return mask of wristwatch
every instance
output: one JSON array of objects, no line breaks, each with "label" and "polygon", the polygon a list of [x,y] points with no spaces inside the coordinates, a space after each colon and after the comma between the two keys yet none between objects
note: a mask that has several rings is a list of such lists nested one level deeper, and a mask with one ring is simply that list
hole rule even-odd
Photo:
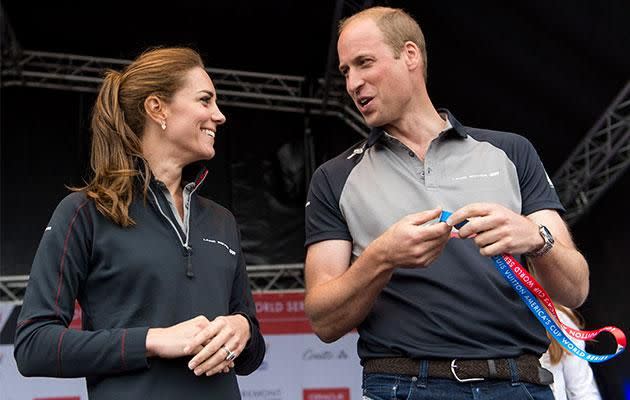
[{"label": "wristwatch", "polygon": [[538,257],[543,255],[550,251],[553,246],[555,242],[553,237],[549,230],[543,225],[539,225],[539,233],[544,241],[543,246],[539,249],[531,252],[525,253],[526,256],[533,257]]}]

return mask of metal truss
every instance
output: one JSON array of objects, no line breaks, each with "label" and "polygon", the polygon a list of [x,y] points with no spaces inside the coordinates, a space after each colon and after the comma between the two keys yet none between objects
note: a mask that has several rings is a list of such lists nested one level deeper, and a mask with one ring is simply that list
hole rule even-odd
[{"label": "metal truss", "polygon": [[0,276],[0,301],[5,302],[5,301],[12,302],[21,303],[25,292],[28,280],[28,275],[17,275],[13,276]]},{"label": "metal truss", "polygon": [[[336,0],[332,20],[330,38],[327,56],[326,68],[323,81],[320,81],[322,103],[321,104],[322,111],[327,109],[329,98],[335,99],[339,97],[334,92],[336,85],[338,88],[338,82],[341,77],[336,65],[337,55],[336,45],[338,36],[338,26],[340,21],[349,14],[353,14],[372,5],[373,0],[366,0],[361,4],[355,2],[351,0]],[[346,98],[344,95],[340,98]]]},{"label": "metal truss", "polygon": [[296,263],[292,264],[256,265],[247,267],[248,275],[252,291],[284,291],[289,290],[304,289],[304,265],[301,263]]},{"label": "metal truss", "polygon": [[[213,68],[207,68],[221,97],[221,104],[236,107],[329,116],[337,117],[363,136],[367,135],[368,130],[359,114],[355,112],[348,106],[345,92],[331,91],[327,99],[327,107],[321,107],[324,101],[322,97],[311,97],[304,93],[323,93],[322,87],[308,88],[305,77]],[[132,62],[128,60],[37,51],[25,50],[14,54],[14,59],[2,58],[2,87],[20,86],[55,89],[83,92],[97,92],[105,70],[112,69],[119,70]],[[319,79],[314,85],[320,86],[325,82]]]},{"label": "metal truss", "polygon": [[569,224],[574,224],[582,215],[586,213],[605,191],[617,181],[630,166],[630,80],[625,86],[600,118],[554,176],[554,182],[561,200],[567,210],[565,218]]},{"label": "metal truss", "polygon": [[0,3],[0,64],[5,65],[10,65],[18,59],[21,52],[21,49],[11,25],[10,22],[6,16],[3,5]]},{"label": "metal truss", "polygon": [[[265,291],[279,292],[288,291],[303,290],[305,286],[304,283],[303,264],[299,263],[293,264],[257,265],[247,267],[248,276],[252,292]],[[28,275],[13,275],[11,276],[0,276],[0,301],[5,302],[14,302],[20,305],[24,296],[29,277]]]},{"label": "metal truss", "polygon": [[[368,131],[360,115],[348,104],[342,82],[336,81],[331,87],[327,108],[321,108],[322,98],[304,95],[304,93],[315,93],[319,96],[323,93],[323,79],[318,80],[315,87],[306,88],[305,78],[296,76],[250,72],[212,68],[207,68],[208,72],[212,77],[216,87],[220,92],[222,104],[236,107],[320,115],[337,117],[361,134],[366,136]],[[112,69],[119,70],[130,64],[129,60],[34,51],[11,52],[12,58],[2,58],[2,88],[15,86],[67,90],[79,92],[97,92],[105,70]],[[279,291],[304,289],[303,264],[280,264],[248,266],[250,285],[253,291]],[[0,277],[0,301],[8,301],[21,302],[28,279],[27,275]]]},{"label": "metal truss", "polygon": [[[372,1],[337,0],[331,28],[331,39],[324,78],[308,83],[304,77],[212,68],[206,68],[220,93],[222,105],[245,108],[337,117],[362,136],[367,137],[369,130],[345,93],[345,82],[334,66],[334,43],[337,36],[336,25],[348,9],[353,12],[371,5]],[[611,185],[625,172],[630,164],[630,81],[625,87],[555,175],[554,180],[561,200],[567,209],[566,220],[571,224],[584,214]],[[2,51],[0,61],[0,87],[16,86],[65,90],[81,92],[97,92],[105,69],[119,70],[129,64],[129,60],[25,50],[21,49],[0,4],[0,26],[2,33]],[[253,265],[247,268],[252,291],[284,291],[304,288],[303,264]],[[28,275],[0,276],[0,301],[21,302],[28,282]]]}]

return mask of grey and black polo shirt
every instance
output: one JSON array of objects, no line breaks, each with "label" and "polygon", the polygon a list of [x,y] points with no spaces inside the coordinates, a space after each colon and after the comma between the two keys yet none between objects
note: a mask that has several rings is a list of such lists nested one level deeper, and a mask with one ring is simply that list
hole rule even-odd
[{"label": "grey and black polo shirt", "polygon": [[[535,150],[528,140],[516,134],[464,127],[446,110],[440,110],[451,126],[432,141],[423,160],[419,159],[409,148],[380,129],[374,129],[367,139],[319,167],[312,178],[306,205],[306,246],[324,240],[346,240],[352,242],[352,256],[355,260],[368,245],[390,226],[406,215],[437,207],[452,211],[470,203],[479,202],[498,203],[524,216],[542,209],[564,210]],[[358,328],[360,336],[358,347],[360,359],[385,357],[438,358],[495,358],[516,356],[525,353],[542,354],[549,345],[545,330],[522,302],[516,293],[495,268],[490,258],[481,256],[478,247],[470,240],[450,240],[441,256],[427,268],[399,268],[378,297],[371,311]]]}]

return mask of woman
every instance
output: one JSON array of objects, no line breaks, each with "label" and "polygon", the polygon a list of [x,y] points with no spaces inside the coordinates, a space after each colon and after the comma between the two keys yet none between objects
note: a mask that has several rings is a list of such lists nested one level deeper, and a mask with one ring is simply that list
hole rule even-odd
[{"label": "woman", "polygon": [[[216,91],[197,52],[186,48],[160,48],[145,52],[121,72],[107,71],[93,110],[91,164],[94,176],[89,183],[63,199],[53,214],[36,253],[16,333],[15,356],[20,372],[25,376],[86,377],[90,399],[241,399],[235,374],[250,374],[261,364],[265,350],[249,286],[237,227],[231,212],[196,193],[209,172],[203,168],[192,183],[183,182],[182,170],[194,162],[214,158],[216,129],[226,121],[216,102]],[[68,330],[77,300],[83,311],[83,331]]]},{"label": "woman", "polygon": [[[602,400],[590,366],[588,362],[564,350],[558,342],[552,339],[548,351],[541,356],[541,365],[551,371],[554,377],[554,382],[551,386],[556,400]],[[564,324],[574,329],[581,329],[583,325],[577,313],[561,305],[555,304],[558,315]],[[584,349],[584,341],[575,340],[575,342],[580,348]]]}]

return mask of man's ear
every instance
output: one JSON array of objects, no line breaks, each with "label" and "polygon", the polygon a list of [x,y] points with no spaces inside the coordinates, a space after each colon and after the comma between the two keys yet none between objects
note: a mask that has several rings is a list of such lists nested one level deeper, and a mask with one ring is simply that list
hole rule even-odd
[{"label": "man's ear", "polygon": [[155,122],[160,125],[164,124],[167,118],[166,105],[164,101],[155,95],[151,95],[146,98],[144,102],[144,106],[145,112],[148,117]]},{"label": "man's ear", "polygon": [[418,47],[415,43],[411,41],[407,41],[404,45],[402,52],[402,56],[404,59],[409,70],[414,70],[418,68],[423,68],[423,62],[422,58],[421,53]]}]

